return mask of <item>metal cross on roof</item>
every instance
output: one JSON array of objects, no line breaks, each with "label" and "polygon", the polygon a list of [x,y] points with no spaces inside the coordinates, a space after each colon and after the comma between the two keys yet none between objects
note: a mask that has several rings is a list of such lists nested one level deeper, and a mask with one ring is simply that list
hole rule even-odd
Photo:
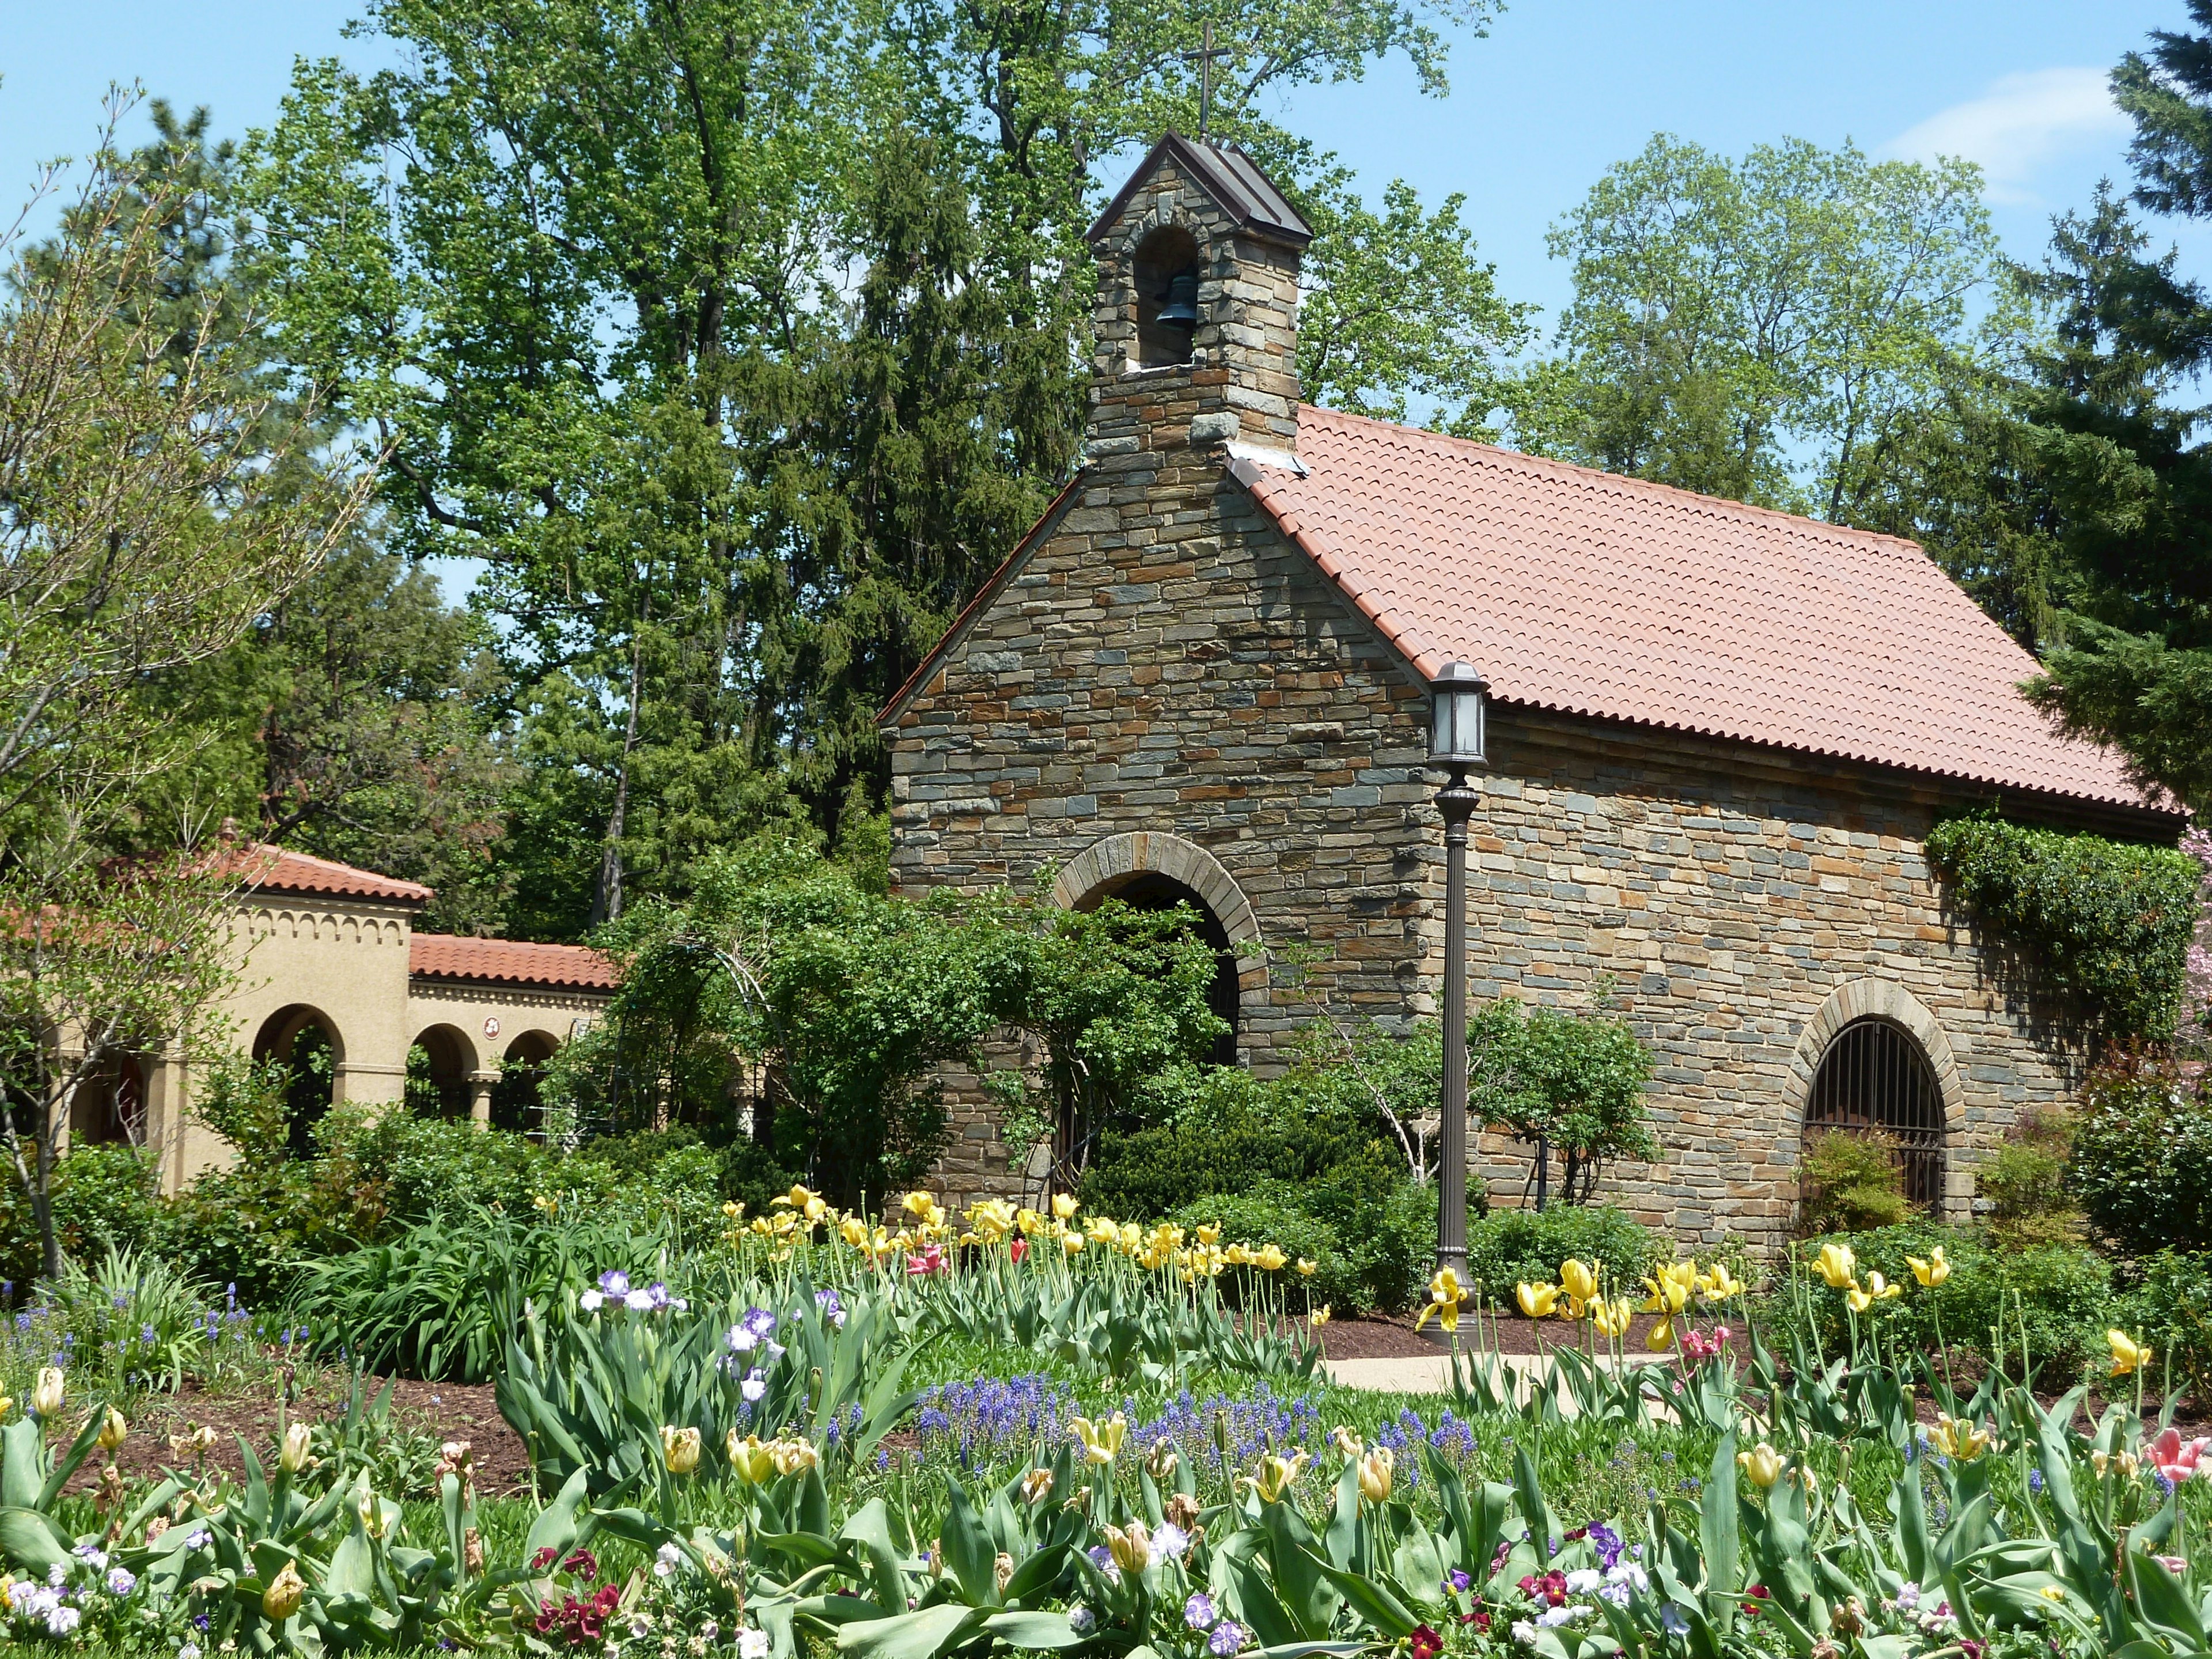
[{"label": "metal cross on roof", "polygon": [[1212,21],[1208,20],[1202,24],[1202,45],[1200,50],[1180,54],[1187,59],[1195,59],[1200,64],[1201,91],[1198,129],[1198,137],[1202,143],[1207,138],[1210,114],[1212,61],[1218,57],[1227,57],[1232,55],[1230,48],[1215,48]]}]

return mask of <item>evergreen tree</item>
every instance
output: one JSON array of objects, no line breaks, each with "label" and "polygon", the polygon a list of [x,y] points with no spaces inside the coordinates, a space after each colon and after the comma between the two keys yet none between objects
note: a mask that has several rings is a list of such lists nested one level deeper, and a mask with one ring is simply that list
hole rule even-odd
[{"label": "evergreen tree", "polygon": [[[2177,272],[2173,252],[2153,256],[2146,235],[2107,191],[2087,217],[2062,220],[2041,283],[2059,312],[2057,346],[2044,366],[2033,419],[2051,439],[2045,477],[2063,514],[2067,608],[2062,641],[2048,654],[2036,696],[2075,732],[2118,743],[2145,780],[2164,785],[2195,807],[2212,803],[2212,448],[2197,430],[2204,411],[2183,401],[2212,358],[2212,295]],[[2190,0],[2196,33],[2154,32],[2149,53],[2128,55],[2112,77],[2116,98],[2135,121],[2136,203],[2155,212],[2212,217],[2212,0]]]}]

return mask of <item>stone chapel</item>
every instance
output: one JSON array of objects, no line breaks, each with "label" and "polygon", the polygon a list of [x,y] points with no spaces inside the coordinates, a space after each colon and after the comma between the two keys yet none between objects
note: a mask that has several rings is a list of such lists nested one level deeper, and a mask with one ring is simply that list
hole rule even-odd
[{"label": "stone chapel", "polygon": [[[2022,820],[2171,844],[2184,819],[2130,784],[2117,756],[2060,738],[2017,690],[2036,665],[1912,544],[1302,404],[1296,361],[1300,258],[1310,229],[1242,151],[1168,135],[1091,228],[1099,274],[1091,414],[1080,470],[879,717],[893,761],[893,881],[901,890],[1053,877],[1060,902],[1188,900],[1224,958],[1217,999],[1238,1060],[1265,1072],[1322,994],[1343,1014],[1401,1023],[1432,1012],[1442,975],[1443,841],[1424,761],[1428,683],[1449,660],[1472,663],[1491,685],[1489,759],[1470,831],[1470,1003],[1503,995],[1585,1008],[1607,982],[1656,1059],[1650,1107],[1665,1160],[1608,1170],[1600,1194],[1686,1238],[1774,1243],[1792,1223],[1804,1134],[1825,1124],[1884,1128],[1899,1140],[1914,1196],[1951,1219],[1972,1212],[1977,1162],[2025,1109],[2064,1098],[2081,1061],[2035,989],[2007,978],[1944,901],[1921,852],[1938,817],[1987,802]],[[959,1197],[1018,1188],[987,1111],[966,1109],[942,1177]],[[1524,1148],[1484,1135],[1473,1173],[1507,1202],[1523,1187]],[[1298,994],[1245,945],[1296,942],[1324,957]]]}]

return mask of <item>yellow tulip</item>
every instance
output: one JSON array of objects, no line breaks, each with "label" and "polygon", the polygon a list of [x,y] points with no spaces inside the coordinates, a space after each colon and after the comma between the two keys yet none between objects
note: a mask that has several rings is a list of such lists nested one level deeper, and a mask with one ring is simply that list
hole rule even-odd
[{"label": "yellow tulip", "polygon": [[1599,1293],[1596,1274],[1589,1265],[1577,1259],[1571,1259],[1560,1264],[1560,1285],[1571,1298],[1586,1304]]},{"label": "yellow tulip", "polygon": [[803,1437],[794,1436],[781,1437],[770,1443],[768,1449],[776,1472],[786,1477],[799,1474],[816,1467],[820,1461],[818,1450],[811,1442]]},{"label": "yellow tulip", "polygon": [[1255,1484],[1262,1501],[1271,1504],[1279,1501],[1296,1481],[1309,1461],[1307,1454],[1301,1450],[1288,1460],[1272,1453],[1261,1456]]},{"label": "yellow tulip", "polygon": [[1770,1444],[1762,1440],[1753,1449],[1738,1453],[1737,1462],[1749,1480],[1762,1489],[1772,1487],[1782,1475],[1784,1467],[1784,1458]]},{"label": "yellow tulip", "polygon": [[1548,1317],[1554,1313],[1559,1294],[1559,1288],[1548,1282],[1535,1284],[1522,1281],[1516,1285],[1516,1299],[1522,1312],[1531,1319]]},{"label": "yellow tulip", "polygon": [[1868,1291],[1853,1283],[1845,1291],[1845,1298],[1848,1305],[1854,1313],[1864,1314],[1873,1304],[1875,1298]]},{"label": "yellow tulip", "polygon": [[1279,1271],[1288,1264],[1289,1257],[1276,1243],[1269,1243],[1251,1257],[1254,1264],[1267,1271],[1273,1272]]},{"label": "yellow tulip", "polygon": [[1625,1297],[1610,1299],[1594,1297],[1589,1304],[1589,1316],[1600,1334],[1611,1338],[1619,1338],[1626,1335],[1630,1328],[1632,1317],[1632,1308]]},{"label": "yellow tulip", "polygon": [[112,1453],[124,1443],[128,1434],[128,1423],[113,1406],[110,1405],[106,1409],[95,1442],[103,1450]]},{"label": "yellow tulip", "polygon": [[1365,1454],[1358,1462],[1358,1488],[1363,1498],[1371,1504],[1379,1504],[1388,1501],[1393,1487],[1394,1455],[1389,1447],[1377,1447]]},{"label": "yellow tulip", "polygon": [[1017,1218],[1013,1206],[1003,1200],[985,1200],[970,1206],[966,1213],[974,1234],[982,1243],[989,1243],[1001,1241],[1015,1228]]},{"label": "yellow tulip", "polygon": [[1455,1269],[1446,1267],[1439,1270],[1431,1281],[1429,1299],[1417,1321],[1416,1329],[1419,1329],[1432,1317],[1437,1319],[1447,1332],[1455,1332],[1461,1307],[1468,1298],[1468,1291],[1461,1283]]},{"label": "yellow tulip", "polygon": [[1222,1259],[1230,1265],[1239,1266],[1251,1265],[1254,1258],[1249,1247],[1243,1243],[1235,1243],[1225,1248],[1222,1253]]},{"label": "yellow tulip", "polygon": [[1085,1242],[1081,1233],[1070,1231],[1060,1236],[1060,1243],[1065,1254],[1070,1256],[1079,1254],[1085,1249]]},{"label": "yellow tulip", "polygon": [[386,1519],[381,1502],[373,1491],[363,1491],[356,1503],[356,1511],[365,1531],[371,1538],[381,1539],[386,1531]]},{"label": "yellow tulip", "polygon": [[1121,1231],[1118,1224],[1107,1218],[1098,1217],[1092,1218],[1085,1226],[1086,1235],[1091,1243],[1110,1248],[1118,1245],[1121,1240]]},{"label": "yellow tulip", "polygon": [[915,1218],[926,1219],[931,1212],[939,1207],[934,1195],[924,1190],[915,1189],[906,1194],[902,1201],[902,1208],[904,1212]]},{"label": "yellow tulip", "polygon": [[1150,1565],[1151,1551],[1146,1528],[1141,1521],[1132,1520],[1126,1528],[1109,1526],[1104,1528],[1109,1555],[1116,1567],[1125,1573],[1139,1574]]},{"label": "yellow tulip", "polygon": [[1109,1419],[1095,1425],[1088,1419],[1080,1416],[1071,1419],[1071,1427],[1085,1448],[1085,1462],[1093,1464],[1109,1464],[1114,1461],[1126,1437],[1127,1425],[1125,1415],[1118,1412]]},{"label": "yellow tulip", "polygon": [[2110,1374],[2116,1376],[2134,1374],[2149,1364],[2155,1352],[2151,1346],[2141,1343],[2116,1328],[2107,1330],[2107,1340],[2112,1356]]},{"label": "yellow tulip", "polygon": [[1700,1298],[1709,1304],[1727,1300],[1742,1296],[1745,1291],[1744,1284],[1734,1277],[1725,1263],[1717,1262],[1708,1273],[1701,1277],[1698,1285]]},{"label": "yellow tulip", "polygon": [[281,1623],[296,1613],[302,1600],[307,1585],[292,1562],[288,1560],[264,1590],[261,1607],[264,1617],[274,1622]]},{"label": "yellow tulip", "polygon": [[869,1241],[869,1230],[866,1222],[858,1217],[847,1217],[840,1226],[840,1236],[847,1244],[856,1249],[866,1249]]},{"label": "yellow tulip", "polygon": [[31,1408],[42,1420],[59,1414],[64,1404],[65,1383],[64,1373],[59,1368],[47,1366],[39,1371],[31,1400]]},{"label": "yellow tulip", "polygon": [[1297,1272],[1303,1277],[1310,1278],[1318,1270],[1318,1262],[1310,1258],[1299,1258],[1296,1264]]},{"label": "yellow tulip", "polygon": [[1856,1284],[1856,1256],[1849,1246],[1831,1242],[1822,1246],[1815,1259],[1814,1267],[1831,1289],[1843,1290]]},{"label": "yellow tulip", "polygon": [[1673,1276],[1662,1274],[1659,1279],[1646,1278],[1644,1282],[1649,1294],[1641,1311],[1670,1316],[1682,1313],[1686,1309],[1691,1290]]},{"label": "yellow tulip", "polygon": [[1648,1333],[1645,1340],[1647,1350],[1655,1352],[1662,1351],[1672,1345],[1674,1340],[1673,1322],[1674,1315],[1670,1314],[1657,1322]]},{"label": "yellow tulip", "polygon": [[1051,1201],[1051,1209],[1054,1218],[1064,1222],[1073,1219],[1080,1206],[1079,1200],[1071,1194],[1055,1194]]},{"label": "yellow tulip", "polygon": [[1993,1437],[1993,1431],[1981,1429],[1970,1420],[1955,1419],[1939,1412],[1936,1428],[1929,1433],[1929,1439],[1943,1455],[1958,1462],[1970,1462],[1978,1457],[1989,1446]]},{"label": "yellow tulip", "polygon": [[1364,1455],[1365,1449],[1363,1439],[1346,1426],[1340,1425],[1331,1433],[1331,1442],[1347,1462],[1357,1462]]},{"label": "yellow tulip", "polygon": [[[1309,1316],[1310,1325],[1316,1328],[1325,1326],[1330,1322],[1332,1309],[1328,1304],[1311,1312]],[[1456,1319],[1455,1310],[1453,1324],[1446,1328],[1455,1328]]]},{"label": "yellow tulip", "polygon": [[1951,1266],[1945,1258],[1943,1246],[1936,1246],[1928,1259],[1908,1256],[1907,1260],[1917,1282],[1923,1288],[1934,1288],[1946,1282],[1951,1273]]},{"label": "yellow tulip", "polygon": [[726,1443],[726,1453],[733,1470],[742,1480],[755,1485],[763,1485],[775,1474],[775,1465],[772,1450],[763,1443],[757,1434],[749,1436],[741,1442],[734,1428],[729,1430]]},{"label": "yellow tulip", "polygon": [[1684,1304],[1694,1291],[1701,1276],[1694,1259],[1663,1264],[1658,1270],[1658,1277],[1662,1283],[1679,1287]]},{"label": "yellow tulip", "polygon": [[694,1425],[679,1429],[671,1425],[664,1425],[660,1431],[665,1465],[671,1473],[681,1475],[691,1474],[699,1463],[702,1448],[701,1431]]},{"label": "yellow tulip", "polygon": [[1218,1223],[1198,1225],[1195,1235],[1201,1244],[1212,1246],[1218,1243],[1220,1230]]},{"label": "yellow tulip", "polygon": [[0,1394],[0,1417],[4,1417],[7,1413],[13,1408],[15,1402],[12,1398]]},{"label": "yellow tulip", "polygon": [[1024,1502],[1033,1507],[1049,1496],[1054,1483],[1054,1474],[1050,1468],[1036,1468],[1023,1479],[1020,1489]]}]

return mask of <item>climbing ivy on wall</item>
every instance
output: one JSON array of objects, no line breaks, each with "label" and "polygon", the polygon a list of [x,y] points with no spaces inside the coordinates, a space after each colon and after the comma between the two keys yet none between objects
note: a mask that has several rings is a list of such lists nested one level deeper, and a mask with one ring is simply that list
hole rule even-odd
[{"label": "climbing ivy on wall", "polygon": [[2033,828],[1980,814],[1937,823],[1925,843],[1929,864],[1973,920],[2022,954],[2045,982],[2073,991],[2111,1036],[2164,1038],[2172,1035],[2185,984],[2188,951],[2197,921],[2203,870],[2196,860],[2172,848],[2117,842],[2097,836]]}]

